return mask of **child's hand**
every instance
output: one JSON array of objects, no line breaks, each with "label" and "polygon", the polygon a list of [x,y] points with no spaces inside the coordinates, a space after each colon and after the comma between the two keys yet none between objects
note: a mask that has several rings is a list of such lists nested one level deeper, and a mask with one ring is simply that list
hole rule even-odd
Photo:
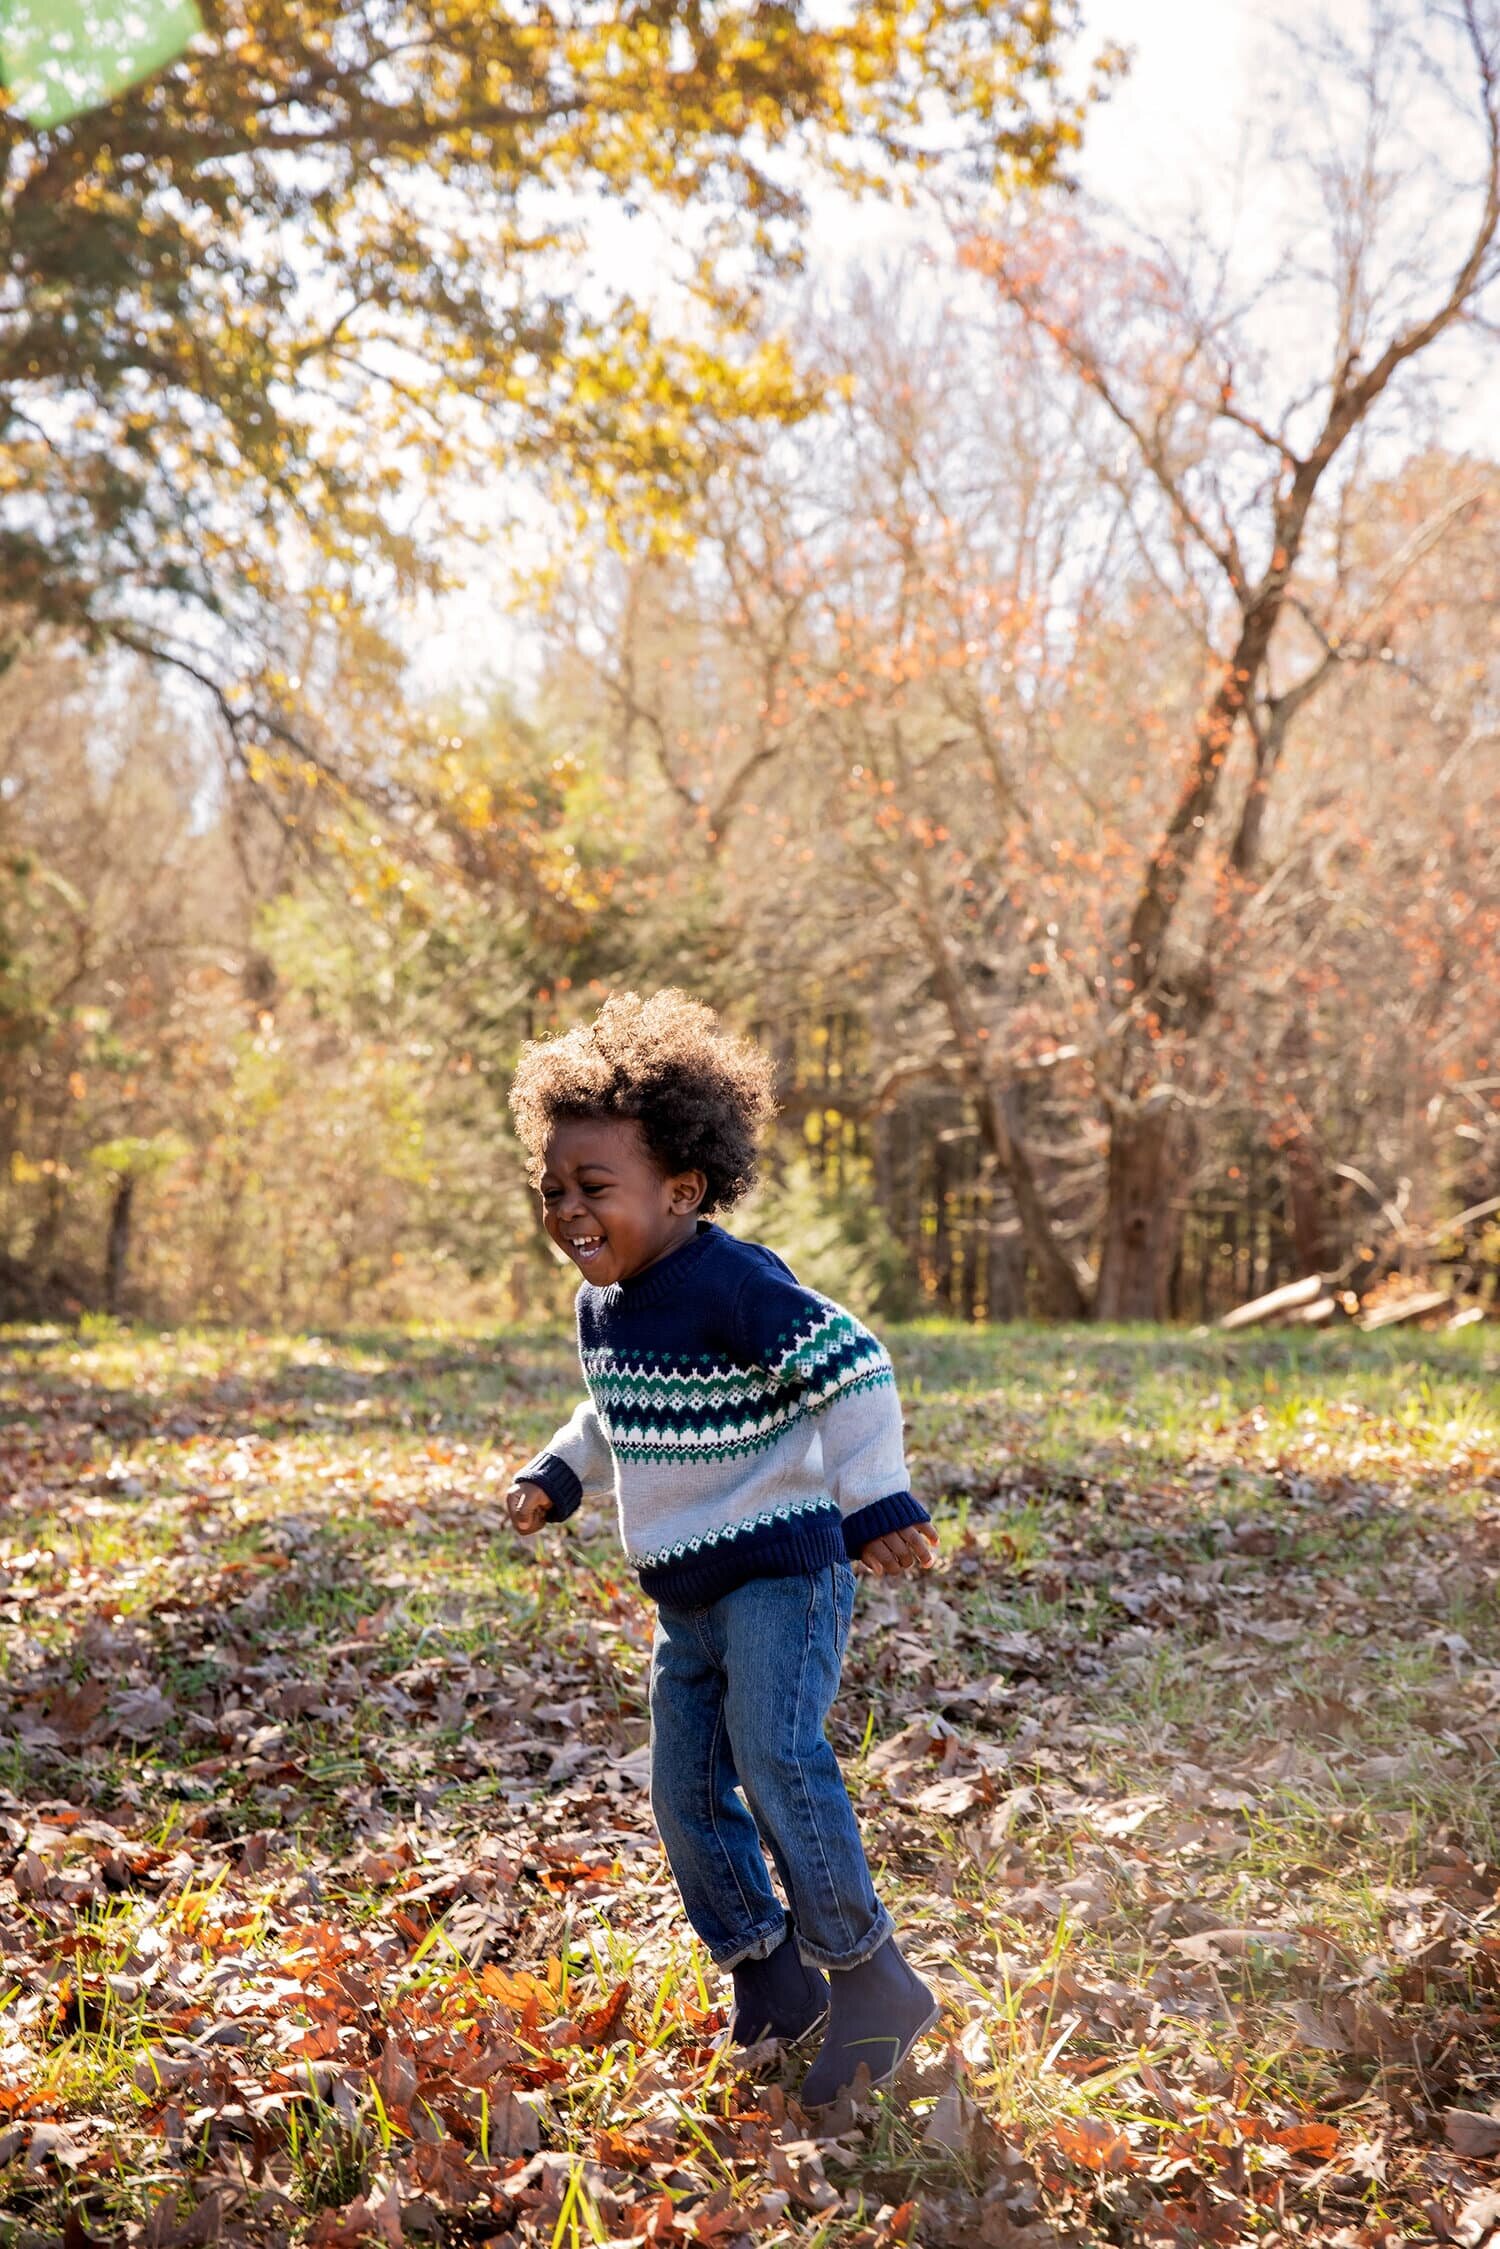
[{"label": "child's hand", "polygon": [[515,1480],[506,1495],[506,1505],[513,1528],[522,1536],[530,1536],[537,1532],[550,1514],[552,1503],[549,1494],[539,1485],[523,1480]]},{"label": "child's hand", "polygon": [[900,1574],[911,1569],[928,1570],[936,1560],[937,1532],[929,1522],[902,1528],[871,1540],[860,1551],[859,1560],[872,1575],[879,1577]]}]

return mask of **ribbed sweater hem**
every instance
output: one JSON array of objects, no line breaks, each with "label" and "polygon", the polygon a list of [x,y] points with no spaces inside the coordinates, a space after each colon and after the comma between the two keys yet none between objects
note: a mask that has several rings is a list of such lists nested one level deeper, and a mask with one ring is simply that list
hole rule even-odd
[{"label": "ribbed sweater hem", "polygon": [[826,1507],[804,1509],[795,1516],[721,1537],[696,1552],[660,1564],[637,1564],[642,1591],[657,1604],[676,1610],[706,1608],[755,1578],[810,1574],[847,1559],[841,1516],[832,1502]]}]

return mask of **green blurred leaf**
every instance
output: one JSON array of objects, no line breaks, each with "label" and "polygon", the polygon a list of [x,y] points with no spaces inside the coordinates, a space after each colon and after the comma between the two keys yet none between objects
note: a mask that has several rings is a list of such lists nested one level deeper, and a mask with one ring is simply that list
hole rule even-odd
[{"label": "green blurred leaf", "polygon": [[203,26],[194,0],[18,0],[13,0],[0,19],[0,68],[11,91],[13,106],[32,123],[51,127],[104,103],[175,56]]}]

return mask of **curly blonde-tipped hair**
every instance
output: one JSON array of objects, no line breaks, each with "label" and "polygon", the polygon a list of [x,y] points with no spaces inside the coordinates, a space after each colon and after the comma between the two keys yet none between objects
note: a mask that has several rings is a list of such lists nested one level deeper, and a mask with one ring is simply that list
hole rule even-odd
[{"label": "curly blonde-tipped hair", "polygon": [[753,1042],[723,1030],[711,1008],[670,987],[643,998],[631,990],[610,995],[592,1021],[550,1039],[529,1041],[522,1049],[509,1100],[533,1185],[540,1179],[547,1140],[556,1122],[575,1118],[627,1119],[637,1123],[650,1154],[667,1175],[699,1169],[708,1181],[702,1211],[726,1210],[743,1197],[755,1179],[758,1141],[775,1112],[773,1063]]}]

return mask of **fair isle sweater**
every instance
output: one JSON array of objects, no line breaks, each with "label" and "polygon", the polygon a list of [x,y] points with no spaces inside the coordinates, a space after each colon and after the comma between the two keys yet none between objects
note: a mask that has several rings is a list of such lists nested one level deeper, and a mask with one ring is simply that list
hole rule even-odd
[{"label": "fair isle sweater", "polygon": [[837,1303],[801,1285],[776,1253],[701,1220],[694,1236],[641,1273],[605,1288],[583,1283],[576,1299],[580,1355],[588,1396],[545,1449],[518,1473],[549,1493],[553,1521],[570,1516],[585,1498],[614,1494],[622,1543],[648,1597],[673,1609],[705,1607],[754,1577],[801,1575],[857,1555],[872,1538],[930,1518],[908,1489],[899,1404],[889,1357],[876,1338]]}]

